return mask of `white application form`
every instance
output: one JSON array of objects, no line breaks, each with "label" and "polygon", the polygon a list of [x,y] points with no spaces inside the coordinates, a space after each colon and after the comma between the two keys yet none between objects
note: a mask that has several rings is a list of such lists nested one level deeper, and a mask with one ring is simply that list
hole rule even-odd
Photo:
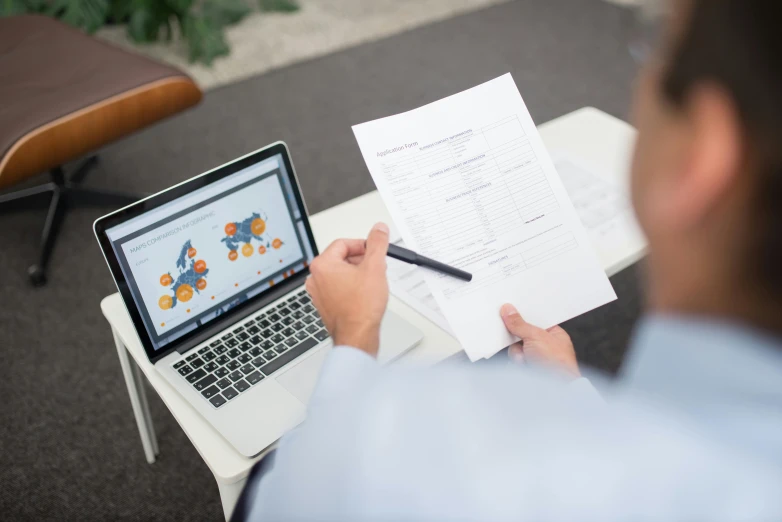
[{"label": "white application form", "polygon": [[512,303],[528,321],[546,329],[617,298],[597,258],[510,74],[412,111],[352,127],[372,177],[406,245],[424,255],[472,273],[474,279],[468,283],[426,269],[427,284],[456,337],[472,360],[488,357],[516,340],[505,328],[498,311],[503,303]]}]

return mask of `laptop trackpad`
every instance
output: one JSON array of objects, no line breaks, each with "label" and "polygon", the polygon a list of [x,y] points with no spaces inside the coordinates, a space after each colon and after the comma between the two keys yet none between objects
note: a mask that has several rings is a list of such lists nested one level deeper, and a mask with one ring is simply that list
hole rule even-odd
[{"label": "laptop trackpad", "polygon": [[304,404],[308,404],[311,395],[317,382],[320,371],[325,358],[329,352],[330,348],[325,349],[321,349],[292,368],[276,379],[284,388]]}]

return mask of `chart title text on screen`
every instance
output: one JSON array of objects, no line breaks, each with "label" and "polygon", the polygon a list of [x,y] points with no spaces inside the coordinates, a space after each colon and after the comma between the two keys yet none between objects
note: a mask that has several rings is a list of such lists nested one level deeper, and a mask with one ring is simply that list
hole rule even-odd
[{"label": "chart title text on screen", "polygon": [[180,232],[190,227],[215,216],[214,210],[210,212],[200,215],[164,233],[149,239],[145,242],[131,248],[129,249],[130,253],[134,253],[143,249]]}]

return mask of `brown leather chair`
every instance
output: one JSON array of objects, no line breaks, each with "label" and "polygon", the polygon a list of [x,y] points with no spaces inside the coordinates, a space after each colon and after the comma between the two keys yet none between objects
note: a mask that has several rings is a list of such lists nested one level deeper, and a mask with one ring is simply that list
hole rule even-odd
[{"label": "brown leather chair", "polygon": [[0,211],[31,205],[50,195],[39,260],[29,268],[29,276],[35,285],[45,284],[47,264],[66,208],[73,205],[86,205],[117,209],[143,196],[83,187],[81,183],[90,168],[96,164],[96,156],[90,156],[67,179],[62,167],[64,163],[84,157],[105,145],[198,103],[203,94],[190,78],[175,68],[160,64],[96,39],[53,19],[41,16],[0,17],[0,191],[49,170],[51,182],[0,195]]}]

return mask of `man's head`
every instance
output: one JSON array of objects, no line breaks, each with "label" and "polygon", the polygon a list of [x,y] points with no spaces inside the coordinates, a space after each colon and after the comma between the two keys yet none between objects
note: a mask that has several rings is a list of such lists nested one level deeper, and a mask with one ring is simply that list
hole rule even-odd
[{"label": "man's head", "polygon": [[639,132],[633,167],[633,198],[638,218],[649,239],[650,298],[652,306],[660,310],[729,315],[773,328],[782,328],[782,145],[782,40],[777,24],[782,10],[778,0],[673,0],[662,44],[640,77],[636,98],[635,117]]}]

